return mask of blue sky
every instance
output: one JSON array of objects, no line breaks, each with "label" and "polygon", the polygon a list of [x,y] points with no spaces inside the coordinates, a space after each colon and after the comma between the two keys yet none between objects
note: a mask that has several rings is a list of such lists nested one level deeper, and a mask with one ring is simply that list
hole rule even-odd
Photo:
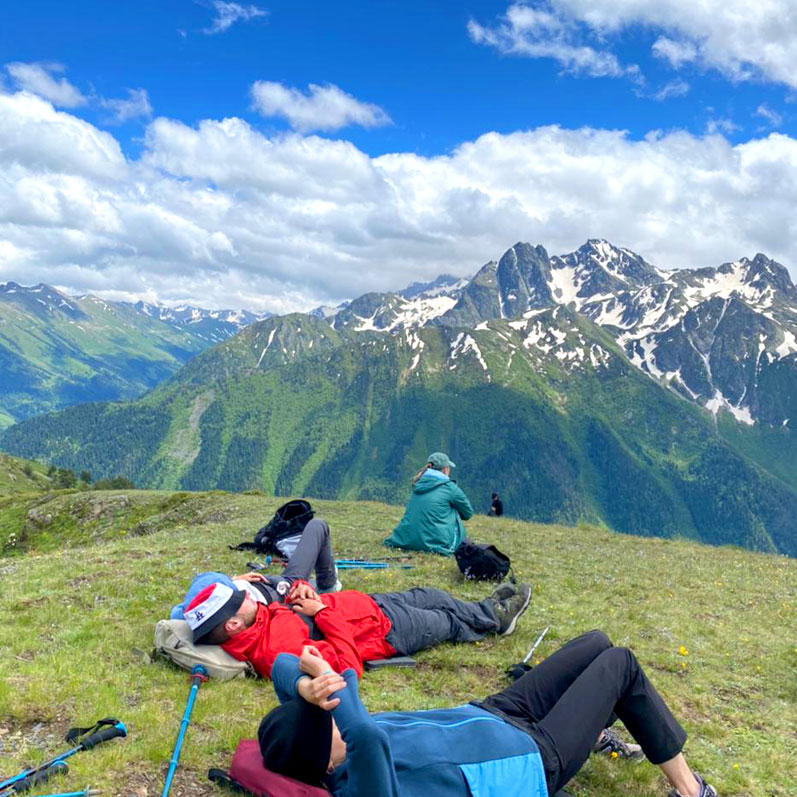
[{"label": "blue sky", "polygon": [[[0,49],[8,61],[57,62],[65,66],[64,76],[85,93],[117,98],[130,88],[145,88],[155,113],[193,123],[204,118],[243,117],[265,132],[289,127],[280,119],[264,119],[251,109],[249,88],[255,80],[269,80],[304,89],[311,83],[334,84],[360,100],[380,105],[395,123],[369,131],[351,125],[345,137],[372,156],[401,150],[436,155],[488,131],[508,132],[550,124],[626,129],[639,138],[652,129],[683,129],[702,134],[711,120],[726,120],[739,129],[724,128],[730,141],[743,141],[773,126],[755,111],[763,102],[783,119],[777,129],[793,134],[795,115],[788,87],[763,81],[735,82],[703,66],[677,72],[649,51],[659,32],[632,25],[611,46],[626,63],[638,64],[646,80],[644,86],[629,78],[591,77],[569,73],[553,59],[505,55],[473,42],[466,27],[470,18],[489,26],[506,11],[507,2],[350,1],[342,5],[318,1],[275,0],[260,6],[265,16],[233,23],[224,33],[206,34],[217,14],[211,4],[186,1],[121,3],[32,1],[7,8],[0,36]],[[141,118],[116,130],[127,151],[135,154],[143,125]],[[655,100],[655,93],[678,78],[690,84],[687,95]],[[81,115],[102,125],[104,113],[87,107]]]},{"label": "blue sky", "polygon": [[519,239],[541,243],[556,253],[574,248],[589,237],[606,237],[664,267],[714,265],[762,250],[791,266],[797,261],[793,213],[797,176],[797,18],[789,0],[659,0],[556,0],[444,2],[229,2],[225,0],[118,3],[31,1],[6,7],[0,37],[0,280],[43,280],[71,290],[124,298],[240,305],[272,310],[299,309],[369,290],[393,289],[446,271],[468,275]]}]

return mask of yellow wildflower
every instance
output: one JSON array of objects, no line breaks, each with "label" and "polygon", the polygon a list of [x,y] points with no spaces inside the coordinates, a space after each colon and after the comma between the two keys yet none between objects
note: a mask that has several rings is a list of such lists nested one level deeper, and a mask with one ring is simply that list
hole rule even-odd
[{"label": "yellow wildflower", "polygon": [[684,656],[689,656],[688,651],[684,645],[681,645],[678,649],[678,651],[679,655]]}]

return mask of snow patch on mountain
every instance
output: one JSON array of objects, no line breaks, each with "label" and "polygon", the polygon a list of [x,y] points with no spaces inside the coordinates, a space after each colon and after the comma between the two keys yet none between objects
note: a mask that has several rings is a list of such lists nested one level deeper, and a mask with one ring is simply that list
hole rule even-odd
[{"label": "snow patch on mountain", "polygon": [[[488,367],[483,357],[480,349],[474,338],[470,335],[464,332],[458,334],[451,344],[451,351],[450,358],[452,361],[458,359],[458,357],[463,356],[470,352],[474,355],[484,371],[488,372]],[[456,363],[450,365],[450,370],[454,370]],[[488,382],[490,378],[488,373]]]},{"label": "snow patch on mountain", "polygon": [[551,273],[551,279],[549,283],[549,287],[553,296],[558,303],[565,305],[575,302],[577,311],[581,307],[578,299],[578,295],[581,285],[578,279],[578,268],[566,265],[560,261],[556,265],[552,264]]},{"label": "snow patch on mountain", "polygon": [[783,341],[775,350],[778,355],[779,359],[781,359],[789,355],[789,354],[797,352],[797,340],[791,331],[783,329],[784,339]]},{"label": "snow patch on mountain", "polygon": [[754,425],[755,421],[748,407],[740,405],[735,406],[724,396],[720,390],[715,388],[715,393],[713,398],[706,402],[705,406],[715,417],[721,409],[728,410],[738,421],[747,425]]}]

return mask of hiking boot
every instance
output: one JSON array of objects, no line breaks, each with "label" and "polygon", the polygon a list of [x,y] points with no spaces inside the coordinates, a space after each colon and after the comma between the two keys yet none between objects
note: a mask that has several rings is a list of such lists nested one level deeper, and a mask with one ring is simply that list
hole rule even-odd
[{"label": "hiking boot", "polygon": [[528,607],[531,595],[531,585],[523,583],[517,586],[517,592],[510,597],[502,600],[494,601],[495,612],[499,625],[496,633],[502,636],[510,635],[514,632],[518,619]]},{"label": "hiking boot", "polygon": [[499,585],[490,596],[493,601],[498,602],[508,599],[517,593],[517,588],[512,582],[507,582]]},{"label": "hiking boot", "polygon": [[621,758],[632,761],[641,761],[646,757],[639,744],[625,742],[614,730],[606,727],[601,733],[596,744],[592,748],[593,753],[601,753],[616,758]]},{"label": "hiking boot", "polygon": [[[714,787],[706,783],[701,776],[696,773],[693,773],[696,780],[700,786],[699,797],[719,797]],[[677,789],[673,789],[668,792],[668,797],[685,797]]]},{"label": "hiking boot", "polygon": [[333,593],[341,591],[343,587],[342,583],[340,579],[336,579],[334,585],[328,588],[322,589],[318,589],[317,591],[319,595]]}]

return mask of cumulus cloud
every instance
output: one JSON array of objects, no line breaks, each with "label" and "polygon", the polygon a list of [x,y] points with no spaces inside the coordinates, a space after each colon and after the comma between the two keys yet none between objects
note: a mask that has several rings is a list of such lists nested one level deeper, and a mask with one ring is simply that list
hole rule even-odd
[{"label": "cumulus cloud", "polygon": [[63,65],[55,63],[30,63],[14,62],[6,65],[7,72],[19,88],[36,94],[49,100],[55,105],[65,108],[75,108],[88,104],[88,99],[78,89],[65,78],[57,78],[53,76],[64,71]]},{"label": "cumulus cloud", "polygon": [[605,50],[596,49],[583,43],[584,31],[573,19],[557,12],[553,5],[545,4],[536,7],[522,3],[513,3],[494,27],[484,26],[472,19],[468,22],[468,31],[474,43],[494,46],[501,54],[553,59],[569,72],[596,77],[619,77],[629,74],[638,75],[637,66],[623,66],[614,54]]},{"label": "cumulus cloud", "polygon": [[123,123],[135,118],[148,118],[152,116],[153,109],[149,99],[148,92],[144,89],[127,89],[128,97],[124,99],[104,99],[100,101],[101,106],[112,111],[113,115],[110,121],[114,123]]},{"label": "cumulus cloud", "polygon": [[394,289],[444,272],[467,275],[520,239],[543,244],[554,254],[573,250],[589,237],[600,236],[635,250],[660,267],[714,265],[762,250],[790,266],[797,227],[797,139],[775,133],[733,146],[722,134],[652,133],[640,142],[623,131],[545,127],[509,134],[488,133],[436,158],[401,152],[372,158],[349,142],[293,133],[267,137],[241,119],[205,120],[194,126],[158,117],[147,126],[141,157],[126,160],[114,137],[30,94],[0,95],[0,281],[49,282],[75,292],[93,291],[114,298],[153,297],[219,307],[238,306],[283,312],[341,300],[366,291]]},{"label": "cumulus cloud", "polygon": [[211,5],[217,13],[210,26],[202,32],[211,35],[225,32],[234,24],[239,21],[249,21],[267,16],[269,12],[254,5],[244,5],[234,2],[227,2],[223,0],[213,0]]},{"label": "cumulus cloud", "polygon": [[780,127],[783,121],[782,115],[765,103],[761,103],[754,114],[764,119],[771,127],[775,128]]},{"label": "cumulus cloud", "polygon": [[[511,4],[502,20],[492,28],[475,27],[477,31],[485,31],[492,38],[480,40],[504,51],[540,57],[558,57],[544,51],[544,44],[552,47],[561,42],[571,44],[574,33],[563,39],[561,31],[579,31],[578,35],[583,42],[587,30],[594,41],[604,42],[599,61],[610,63],[613,56],[606,43],[618,40],[621,35],[644,29],[658,34],[652,53],[664,59],[676,70],[691,64],[717,71],[735,81],[761,79],[797,88],[797,13],[793,0],[700,0],[656,0],[531,0]],[[525,54],[522,49],[527,39],[531,45]],[[597,74],[612,74],[608,70]]]},{"label": "cumulus cloud", "polygon": [[287,87],[278,82],[256,81],[251,88],[253,107],[264,116],[285,118],[294,129],[304,132],[313,130],[334,131],[346,126],[357,125],[369,128],[391,124],[392,120],[384,110],[375,104],[361,102],[335,85],[309,85],[307,95],[295,88]]}]

